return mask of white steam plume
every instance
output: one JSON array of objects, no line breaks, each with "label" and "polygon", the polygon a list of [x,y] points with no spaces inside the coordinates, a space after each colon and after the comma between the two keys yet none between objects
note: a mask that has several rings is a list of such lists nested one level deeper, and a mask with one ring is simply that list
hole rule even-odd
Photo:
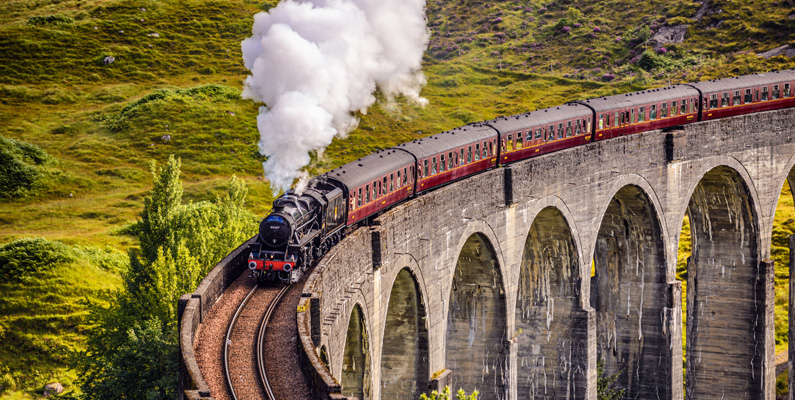
[{"label": "white steam plume", "polygon": [[314,150],[321,154],[335,136],[343,137],[357,126],[359,120],[351,114],[356,111],[363,113],[375,102],[374,90],[379,87],[389,102],[399,93],[422,106],[428,102],[418,94],[427,81],[421,71],[421,60],[429,39],[425,16],[425,0],[284,0],[267,13],[254,15],[253,35],[241,42],[245,66],[252,72],[245,82],[243,96],[265,103],[257,119],[260,134],[259,151],[269,159],[262,165],[274,191],[289,189],[296,177],[307,178],[303,169],[310,161],[310,151]]}]

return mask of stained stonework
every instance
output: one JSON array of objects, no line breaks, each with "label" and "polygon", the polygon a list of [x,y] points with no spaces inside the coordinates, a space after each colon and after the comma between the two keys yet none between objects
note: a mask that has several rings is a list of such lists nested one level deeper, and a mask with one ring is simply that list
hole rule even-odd
[{"label": "stained stonework", "polygon": [[347,335],[345,348],[343,357],[342,382],[342,393],[347,396],[354,396],[361,400],[368,400],[372,398],[370,384],[371,365],[367,337],[367,332],[363,314],[360,307],[356,306],[351,314]]},{"label": "stained stonework", "polygon": [[734,399],[754,399],[762,397],[763,390],[762,379],[763,357],[759,351],[763,348],[764,333],[757,313],[765,300],[758,297],[759,268],[758,245],[758,224],[750,194],[739,174],[726,167],[718,167],[706,173],[694,191],[688,206],[693,250],[688,266],[687,289],[687,398],[714,399],[730,397]]},{"label": "stained stonework", "polygon": [[469,393],[476,390],[480,393],[479,399],[487,400],[507,398],[506,376],[507,370],[505,311],[505,297],[497,261],[493,251],[481,235],[473,235],[467,240],[462,249],[457,263],[450,295],[447,325],[447,345],[445,363],[447,369],[451,370],[452,389],[462,388]]},{"label": "stained stonework", "polygon": [[666,338],[666,306],[671,302],[667,288],[663,237],[657,215],[648,197],[639,187],[631,185],[621,189],[610,202],[603,216],[594,252],[593,276],[591,280],[591,306],[596,310],[598,357],[605,361],[605,372],[609,375],[620,374],[616,384],[626,389],[626,398],[670,398],[670,391],[672,354],[667,349],[669,342]]},{"label": "stained stonework", "polygon": [[393,285],[389,300],[388,310],[385,322],[381,363],[381,397],[385,399],[419,399],[420,395],[427,391],[428,377],[428,344],[425,308],[419,293],[415,279],[407,269],[403,269],[398,274]]},{"label": "stained stonework", "polygon": [[584,350],[587,346],[587,320],[580,304],[580,292],[579,260],[569,227],[559,211],[550,207],[541,211],[535,219],[524,245],[524,255],[521,266],[515,312],[516,325],[514,336],[517,343],[517,393],[520,398],[536,399],[583,398],[585,394],[587,363]]}]

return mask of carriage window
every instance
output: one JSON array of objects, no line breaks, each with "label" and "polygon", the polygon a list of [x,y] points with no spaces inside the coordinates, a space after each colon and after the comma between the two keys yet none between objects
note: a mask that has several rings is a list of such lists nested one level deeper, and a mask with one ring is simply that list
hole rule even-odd
[{"label": "carriage window", "polygon": [[637,122],[644,122],[645,118],[645,107],[639,107],[638,116],[638,118]]},{"label": "carriage window", "polygon": [[369,183],[365,188],[365,204],[370,202],[371,196],[370,187]]},{"label": "carriage window", "polygon": [[537,128],[535,132],[535,138],[536,140],[540,140],[542,137],[542,130],[541,128]]},{"label": "carriage window", "polygon": [[401,183],[401,172],[399,169],[396,174],[396,181],[395,186],[396,188],[400,188],[402,186]]},{"label": "carriage window", "polygon": [[686,114],[687,112],[687,100],[682,100],[681,105],[680,114]]},{"label": "carriage window", "polygon": [[472,161],[472,146],[468,146],[467,156],[466,161],[467,163],[471,163]]},{"label": "carriage window", "polygon": [[718,103],[717,94],[712,94],[710,98],[709,104],[709,108],[716,108],[718,107]]},{"label": "carriage window", "polygon": [[753,100],[751,89],[746,89],[745,92],[744,103],[751,103]]},{"label": "carriage window", "polygon": [[767,101],[768,99],[768,87],[763,87],[762,90],[762,96],[761,100],[763,101]]},{"label": "carriage window", "polygon": [[389,191],[391,194],[392,190],[393,192],[395,187],[394,184],[394,174],[390,174],[389,181]]},{"label": "carriage window", "polygon": [[579,135],[583,132],[581,132],[581,128],[580,121],[576,121],[575,124],[575,135]]},{"label": "carriage window", "polygon": [[428,177],[429,175],[429,163],[427,159],[423,161],[423,165],[424,169],[423,177]]},{"label": "carriage window", "polygon": [[480,145],[479,143],[475,145],[475,149],[474,160],[477,161],[480,159]]},{"label": "carriage window", "polygon": [[667,103],[662,103],[661,105],[660,114],[661,118],[665,118],[668,116],[668,112]]},{"label": "carriage window", "polygon": [[532,139],[533,141],[533,130],[531,129],[526,132],[525,142],[530,142]]},{"label": "carriage window", "polygon": [[721,100],[721,107],[725,107],[729,106],[729,93],[722,93]]},{"label": "carriage window", "polygon": [[389,192],[387,191],[388,185],[388,179],[386,176],[383,179],[382,192],[383,195],[385,195]]},{"label": "carriage window", "polygon": [[678,109],[677,101],[672,101],[671,104],[670,111],[670,115],[673,116],[677,115]]},{"label": "carriage window", "polygon": [[657,107],[656,105],[652,105],[650,108],[650,116],[649,120],[653,120],[657,118]]},{"label": "carriage window", "polygon": [[567,121],[566,133],[566,137],[570,137],[572,134],[572,121]]},{"label": "carriage window", "polygon": [[464,150],[463,147],[460,151],[460,157],[459,159],[457,154],[456,156],[456,163],[457,165],[461,165],[464,164]]},{"label": "carriage window", "polygon": [[740,91],[735,91],[732,100],[732,104],[733,106],[742,104],[742,99],[740,93]]},{"label": "carriage window", "polygon": [[380,179],[378,182],[377,192],[377,196],[379,197],[382,196],[383,192],[382,191],[382,185]]},{"label": "carriage window", "polygon": [[559,123],[558,126],[557,137],[558,139],[562,139],[564,136],[564,132],[563,123]]},{"label": "carriage window", "polygon": [[363,206],[362,205],[362,199],[363,201],[362,192],[362,188],[359,188],[358,190],[357,203],[357,207]]},{"label": "carriage window", "polygon": [[790,85],[791,84],[788,83],[784,84],[783,97],[790,97]]},{"label": "carriage window", "polygon": [[779,85],[774,85],[773,91],[772,94],[772,99],[779,99],[780,95]]},{"label": "carriage window", "polygon": [[512,135],[508,135],[507,138],[507,151],[512,151],[513,149],[513,139]]},{"label": "carriage window", "polygon": [[[604,114],[600,114],[599,118],[598,129],[604,129]],[[609,123],[608,124],[609,126]]]},{"label": "carriage window", "polygon": [[490,142],[483,142],[482,153],[482,158],[486,159],[488,155],[487,150],[487,146],[491,144]]},{"label": "carriage window", "polygon": [[518,135],[517,133],[516,144],[516,148],[517,150],[522,148],[523,143],[523,139],[521,133],[519,133]]},{"label": "carriage window", "polygon": [[447,165],[445,161],[445,156],[446,155],[442,154],[440,156],[440,169],[439,167],[440,172],[442,172],[446,170],[446,167]]},{"label": "carriage window", "polygon": [[404,168],[403,173],[403,182],[402,180],[403,186],[406,186],[408,182],[408,179],[407,170],[408,169]]},{"label": "carriage window", "polygon": [[437,160],[435,156],[432,160],[431,175],[435,175],[437,172]]},{"label": "carriage window", "polygon": [[555,140],[555,129],[554,125],[550,125],[547,132],[547,140],[551,141]]}]

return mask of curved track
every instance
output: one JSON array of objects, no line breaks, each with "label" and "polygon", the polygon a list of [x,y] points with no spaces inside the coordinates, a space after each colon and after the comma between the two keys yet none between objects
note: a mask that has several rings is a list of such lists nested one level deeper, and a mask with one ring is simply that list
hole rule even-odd
[{"label": "curved track", "polygon": [[[228,327],[226,337],[223,355],[224,361],[224,372],[229,392],[232,399],[252,399],[257,398],[275,400],[265,372],[264,359],[262,351],[267,325],[274,311],[282,298],[287,292],[290,286],[276,287],[261,287],[255,285],[238,307]],[[256,361],[256,368],[253,367]]]}]

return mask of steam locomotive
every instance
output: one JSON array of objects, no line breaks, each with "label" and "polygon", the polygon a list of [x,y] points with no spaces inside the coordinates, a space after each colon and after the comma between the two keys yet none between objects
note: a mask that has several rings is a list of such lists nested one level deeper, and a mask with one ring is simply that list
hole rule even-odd
[{"label": "steam locomotive", "polygon": [[347,232],[383,211],[412,197],[483,171],[555,151],[615,137],[668,128],[701,121],[795,106],[795,69],[672,86],[637,92],[570,102],[563,105],[471,124],[373,153],[312,179],[301,195],[291,190],[274,201],[271,213],[260,223],[258,239],[251,244],[248,265],[254,272],[259,282],[270,281],[296,282],[311,265],[344,237]]}]

